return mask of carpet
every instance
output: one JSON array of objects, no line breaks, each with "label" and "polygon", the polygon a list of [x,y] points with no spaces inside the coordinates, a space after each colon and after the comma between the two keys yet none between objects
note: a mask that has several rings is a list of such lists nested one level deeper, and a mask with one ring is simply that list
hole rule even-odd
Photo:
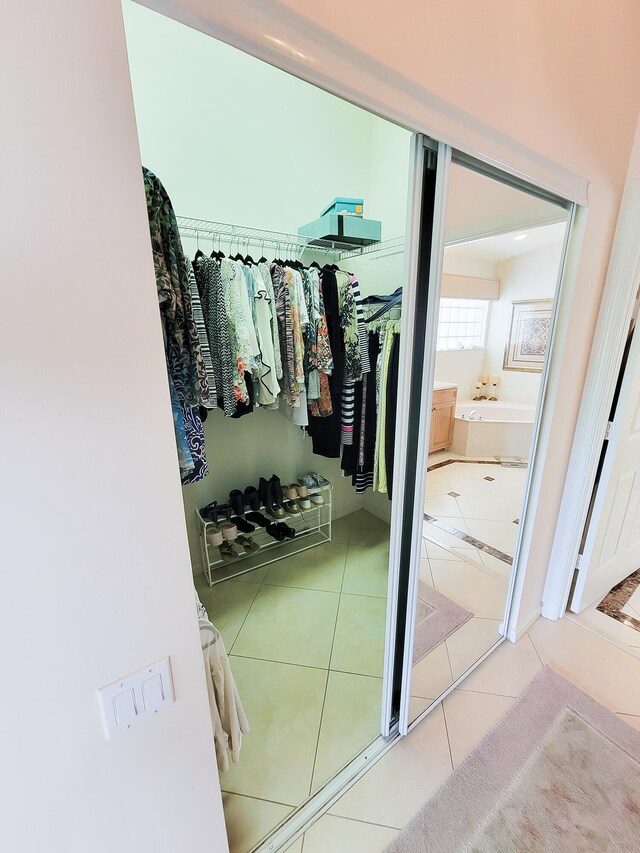
[{"label": "carpet", "polygon": [[414,665],[474,615],[423,582],[419,581],[418,599],[414,637],[413,656]]},{"label": "carpet", "polygon": [[640,850],[640,733],[553,670],[545,667],[501,720],[448,779],[388,849],[386,853],[460,853],[605,853]]}]

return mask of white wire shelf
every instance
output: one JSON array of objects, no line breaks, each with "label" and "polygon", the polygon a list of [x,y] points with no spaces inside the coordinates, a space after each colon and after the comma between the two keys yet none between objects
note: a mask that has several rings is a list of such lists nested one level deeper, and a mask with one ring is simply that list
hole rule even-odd
[{"label": "white wire shelf", "polygon": [[[226,561],[220,557],[218,546],[208,544],[206,533],[209,527],[215,526],[215,523],[202,517],[200,511],[196,509],[197,518],[200,524],[200,541],[205,575],[210,586],[235,577],[330,541],[332,534],[332,489],[326,489],[320,492],[326,502],[320,506],[314,506],[309,510],[303,510],[299,516],[286,516],[282,521],[296,530],[294,539],[277,540],[270,536],[264,528],[256,524],[253,532],[245,534],[238,530],[239,535],[251,536],[260,547],[260,551],[243,553],[243,548],[236,543],[236,549],[242,553],[236,560]],[[272,521],[265,509],[261,507],[260,511]]]},{"label": "white wire shelf", "polygon": [[339,260],[379,251],[404,250],[404,236],[363,246],[358,246],[345,241],[316,239],[296,234],[253,228],[238,225],[182,216],[176,216],[181,237],[189,237],[198,241],[202,239],[204,245],[208,239],[217,247],[223,243],[226,247],[235,247],[236,251],[264,254],[262,248],[276,249],[278,254],[296,254],[300,256],[306,252],[330,255]]}]

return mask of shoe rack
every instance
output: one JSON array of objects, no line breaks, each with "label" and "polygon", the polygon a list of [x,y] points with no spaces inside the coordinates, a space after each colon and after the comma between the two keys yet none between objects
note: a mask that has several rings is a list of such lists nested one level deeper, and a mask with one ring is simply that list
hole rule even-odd
[{"label": "shoe rack", "polygon": [[[221,558],[218,546],[212,545],[207,541],[207,530],[215,526],[213,522],[202,517],[198,508],[196,513],[200,529],[199,534],[205,575],[210,586],[233,578],[331,541],[332,511],[332,486],[320,492],[326,502],[320,506],[314,506],[308,510],[301,510],[299,515],[289,516],[282,520],[295,529],[296,533],[295,538],[279,541],[271,537],[264,528],[257,525],[253,532],[245,535],[251,536],[261,549],[254,553],[245,553],[231,561],[226,561]],[[259,511],[268,516],[266,509],[263,505]]]}]

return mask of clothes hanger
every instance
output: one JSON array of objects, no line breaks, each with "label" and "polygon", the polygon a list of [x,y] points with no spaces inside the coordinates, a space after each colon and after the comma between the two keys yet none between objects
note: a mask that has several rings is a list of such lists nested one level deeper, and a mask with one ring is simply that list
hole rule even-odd
[{"label": "clothes hanger", "polygon": [[199,233],[196,229],[196,239],[197,249],[194,258],[194,262],[200,257],[204,257],[204,253],[201,250],[199,246]]}]

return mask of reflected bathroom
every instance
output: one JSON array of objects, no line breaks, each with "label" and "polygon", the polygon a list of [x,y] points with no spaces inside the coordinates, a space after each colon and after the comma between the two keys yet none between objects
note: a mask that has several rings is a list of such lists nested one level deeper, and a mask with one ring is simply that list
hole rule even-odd
[{"label": "reflected bathroom", "polygon": [[454,163],[448,191],[444,260],[438,321],[435,368],[427,465],[420,575],[414,642],[410,719],[416,718],[500,640],[519,533],[545,367],[551,337],[554,308],[567,225],[567,211],[559,205]]}]

